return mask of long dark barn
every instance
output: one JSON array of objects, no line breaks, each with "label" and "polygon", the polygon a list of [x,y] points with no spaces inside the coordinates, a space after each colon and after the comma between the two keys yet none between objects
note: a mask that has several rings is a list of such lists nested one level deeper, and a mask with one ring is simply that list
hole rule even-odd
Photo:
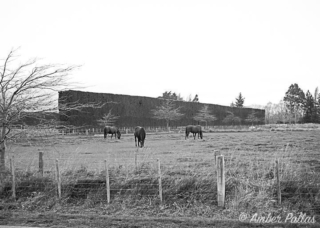
[{"label": "long dark barn", "polygon": [[[85,92],[72,90],[59,92],[59,104],[77,102],[84,104],[91,102],[107,102],[102,108],[86,108],[80,112],[78,111],[72,111],[68,112],[68,115],[60,115],[60,119],[61,121],[74,126],[85,126],[96,127],[100,125],[96,121],[100,119],[111,110],[112,114],[119,117],[116,122],[117,127],[134,127],[139,125],[147,127],[166,127],[166,121],[153,118],[153,114],[151,110],[164,103],[165,99],[139,96],[122,95],[118,94]],[[244,121],[252,111],[255,111],[257,117],[261,120],[259,124],[264,124],[265,110],[248,108],[239,108],[219,105],[194,102],[179,101],[175,101],[176,107],[181,107],[180,112],[184,114],[184,115],[181,119],[170,122],[170,126],[183,126],[191,124],[202,124],[193,119],[195,116],[204,105],[208,105],[210,112],[218,119],[209,125],[226,125],[221,121],[228,115],[228,111],[241,118],[241,125],[248,125],[248,122]]]}]

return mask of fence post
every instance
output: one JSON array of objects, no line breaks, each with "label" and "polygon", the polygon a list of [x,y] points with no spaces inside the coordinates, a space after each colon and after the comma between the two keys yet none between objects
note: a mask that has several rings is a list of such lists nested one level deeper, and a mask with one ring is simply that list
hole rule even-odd
[{"label": "fence post", "polygon": [[219,155],[217,158],[217,196],[218,206],[223,207],[224,207],[225,199],[225,176],[224,161],[224,157],[223,155]]},{"label": "fence post", "polygon": [[59,162],[57,158],[56,161],[56,175],[57,187],[57,191],[58,197],[60,200],[61,196],[61,180],[59,168]]},{"label": "fence post", "polygon": [[280,184],[279,165],[279,159],[277,159],[276,162],[276,170],[277,186],[277,199],[279,206],[281,203],[281,193]]},{"label": "fence post", "polygon": [[110,203],[110,191],[109,176],[109,170],[108,172],[109,168],[108,165],[107,160],[103,161],[105,162],[105,166],[106,182],[107,198],[107,203]]},{"label": "fence post", "polygon": [[125,129],[126,133],[127,135],[128,133],[128,128]]},{"label": "fence post", "polygon": [[13,157],[11,158],[10,159],[11,172],[12,176],[12,196],[15,200],[16,198],[16,189],[15,174],[14,159],[14,157]]},{"label": "fence post", "polygon": [[221,155],[221,152],[219,151],[214,151],[215,165],[216,167],[217,165],[217,157]]},{"label": "fence post", "polygon": [[44,174],[43,167],[43,152],[41,151],[39,151],[39,172],[43,178],[43,172]]},{"label": "fence post", "polygon": [[161,168],[160,160],[158,157],[157,161],[158,163],[158,167],[159,183],[159,194],[160,202],[162,203],[163,200],[162,195],[162,183]]}]

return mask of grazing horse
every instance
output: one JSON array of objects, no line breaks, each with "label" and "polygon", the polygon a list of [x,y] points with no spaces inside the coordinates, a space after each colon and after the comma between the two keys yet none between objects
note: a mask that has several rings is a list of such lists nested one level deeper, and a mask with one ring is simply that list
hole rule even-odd
[{"label": "grazing horse", "polygon": [[137,126],[135,129],[134,135],[135,139],[135,144],[137,147],[137,138],[138,140],[138,146],[139,148],[139,144],[140,142],[140,147],[143,147],[144,146],[144,142],[146,137],[146,133],[143,127]]},{"label": "grazing horse", "polygon": [[188,137],[190,132],[193,133],[194,140],[196,136],[197,133],[198,135],[198,139],[200,136],[201,140],[203,138],[202,129],[200,125],[194,126],[196,125],[188,125],[187,127],[186,125],[185,140]]},{"label": "grazing horse", "polygon": [[116,136],[119,140],[121,136],[121,134],[118,128],[117,127],[109,126],[105,126],[104,131],[104,138],[107,138],[107,134],[111,134],[111,140],[114,134],[116,139]]}]

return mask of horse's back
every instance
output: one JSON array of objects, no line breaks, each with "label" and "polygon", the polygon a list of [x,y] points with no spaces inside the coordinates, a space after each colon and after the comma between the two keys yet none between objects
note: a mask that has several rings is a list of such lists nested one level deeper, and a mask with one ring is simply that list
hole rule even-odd
[{"label": "horse's back", "polygon": [[146,135],[145,129],[142,127],[138,126],[135,128],[135,132],[134,135],[138,137],[139,136],[143,138],[144,139]]}]

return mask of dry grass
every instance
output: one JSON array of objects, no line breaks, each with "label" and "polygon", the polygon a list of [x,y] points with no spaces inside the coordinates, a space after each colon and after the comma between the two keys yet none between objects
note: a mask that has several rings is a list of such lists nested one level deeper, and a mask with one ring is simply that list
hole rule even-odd
[{"label": "dry grass", "polygon": [[[100,136],[66,136],[52,140],[52,145],[35,147],[41,143],[27,144],[23,142],[19,145],[11,146],[11,155],[14,151],[17,168],[17,194],[25,209],[50,210],[62,205],[69,210],[79,210],[79,208],[94,209],[102,213],[113,214],[179,216],[227,216],[216,207],[216,179],[214,165],[214,151],[220,151],[226,158],[226,210],[231,218],[235,218],[241,212],[262,213],[299,210],[310,213],[319,213],[319,187],[320,155],[318,151],[319,145],[319,132],[306,131],[302,133],[293,131],[283,132],[265,131],[263,132],[231,133],[206,133],[203,140],[184,139],[183,134],[159,134],[147,135],[146,147],[138,150],[134,147],[134,140],[132,135],[126,135],[120,140],[110,140],[106,141]],[[58,157],[61,168],[63,196],[61,201],[55,200],[54,173],[54,162]],[[282,206],[278,206],[276,201],[275,172],[274,166],[276,158],[281,160],[280,172],[283,198]],[[110,167],[111,205],[106,205],[106,198],[104,168],[104,158],[108,161]],[[37,168],[38,149],[45,151],[45,178],[40,178],[36,172]],[[163,193],[164,202],[160,204],[158,194],[158,182],[157,157],[161,161]],[[7,180],[7,187],[4,196],[10,194],[10,180]],[[137,167],[135,167],[135,152],[137,152]]]}]

